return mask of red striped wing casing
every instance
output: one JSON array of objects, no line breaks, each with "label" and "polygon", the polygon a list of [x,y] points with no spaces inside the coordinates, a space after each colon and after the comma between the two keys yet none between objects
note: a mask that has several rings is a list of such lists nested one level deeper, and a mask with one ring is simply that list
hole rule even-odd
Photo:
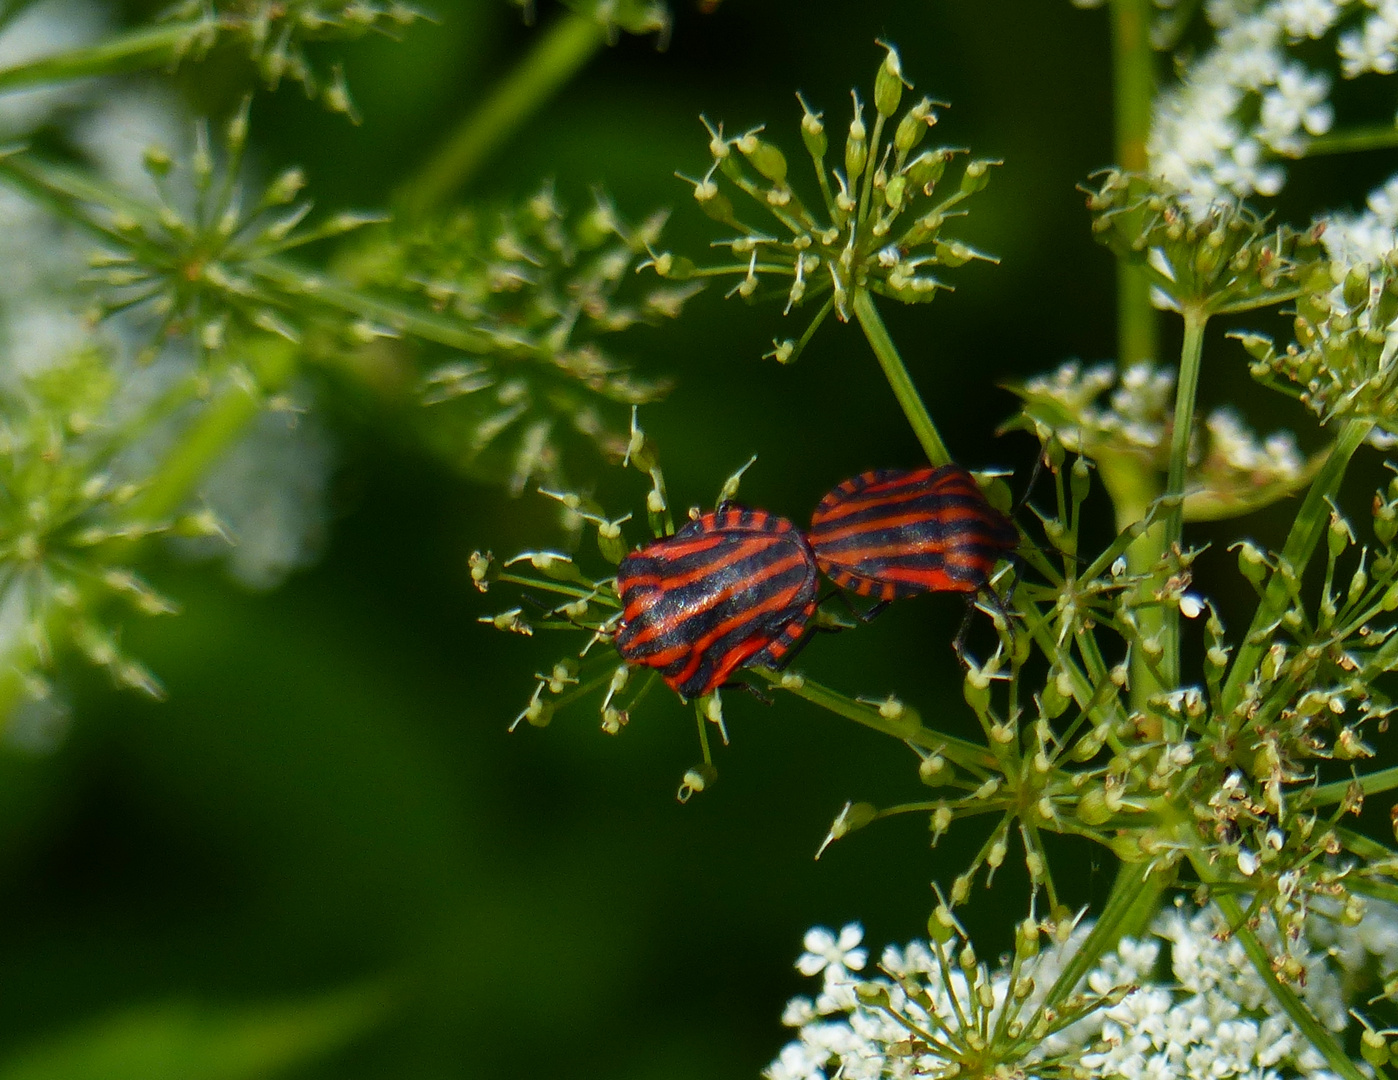
[{"label": "red striped wing casing", "polygon": [[724,684],[735,670],[748,664],[775,667],[800,637],[816,608],[817,570],[810,546],[790,521],[764,511],[728,506],[694,519],[673,535],[627,555],[618,567],[617,586],[624,610],[614,643],[627,662],[658,669],[667,683],[684,698],[696,698]]},{"label": "red striped wing casing", "polygon": [[871,470],[845,481],[824,496],[815,512],[808,538],[819,566],[834,582],[859,594],[887,601],[926,592],[950,591],[972,593],[984,587],[997,560],[1017,546],[1019,535],[1011,520],[990,505],[969,472],[959,465],[950,464],[937,468]]}]

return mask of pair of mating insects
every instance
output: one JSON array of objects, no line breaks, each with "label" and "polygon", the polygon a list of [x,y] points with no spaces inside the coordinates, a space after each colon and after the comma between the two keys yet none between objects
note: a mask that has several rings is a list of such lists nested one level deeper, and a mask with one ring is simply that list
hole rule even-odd
[{"label": "pair of mating insects", "polygon": [[991,506],[968,471],[957,464],[908,470],[873,470],[842,482],[821,500],[805,535],[786,518],[729,504],[693,519],[673,535],[626,555],[619,566],[616,581],[623,608],[614,643],[628,663],[658,669],[666,683],[686,699],[702,696],[725,684],[736,669],[755,665],[780,670],[807,638],[807,627],[817,608],[817,567],[842,587],[878,601],[866,618],[892,600],[925,592],[955,591],[971,598],[985,588],[997,560],[1016,549],[1020,535],[1010,519]]}]

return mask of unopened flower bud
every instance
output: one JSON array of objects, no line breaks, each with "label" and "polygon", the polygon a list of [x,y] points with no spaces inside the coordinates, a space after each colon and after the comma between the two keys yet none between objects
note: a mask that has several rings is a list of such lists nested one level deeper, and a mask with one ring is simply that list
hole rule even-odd
[{"label": "unopened flower bud", "polygon": [[890,118],[897,110],[905,83],[898,53],[893,46],[879,42],[888,51],[876,74],[874,99],[877,112],[884,118]]}]

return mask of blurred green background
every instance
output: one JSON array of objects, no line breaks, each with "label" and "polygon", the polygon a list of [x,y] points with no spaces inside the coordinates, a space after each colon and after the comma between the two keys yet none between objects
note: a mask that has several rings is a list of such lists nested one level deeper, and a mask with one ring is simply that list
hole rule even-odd
[{"label": "blurred green background", "polygon": [[[464,560],[475,546],[502,553],[557,542],[552,506],[463,482],[331,386],[324,401],[338,444],[333,533],[321,563],[268,595],[240,591],[216,571],[162,558],[150,576],[185,608],[181,618],[127,628],[127,645],[164,679],[170,700],[157,705],[113,692],[96,676],[73,675],[74,731],[54,754],[0,756],[0,1079],[86,1074],[52,1048],[77,1028],[93,1032],[93,1046],[172,1042],[166,1057],[132,1054],[132,1077],[219,1076],[181,1064],[180,1038],[218,1031],[223,1061],[289,1035],[257,1019],[267,1008],[314,1044],[289,1076],[418,1078],[557,1075],[624,1080],[754,1077],[785,1041],[780,1008],[803,984],[791,967],[806,927],[860,919],[874,948],[922,933],[934,879],[949,880],[984,836],[973,823],[930,851],[924,818],[911,816],[859,833],[811,860],[831,819],[848,798],[887,804],[921,796],[908,750],[792,700],[725,699],[733,745],[718,754],[719,784],[683,807],[673,797],[683,771],[698,760],[692,715],[668,695],[610,739],[583,708],[540,730],[505,731],[557,648],[493,632],[476,618],[512,603],[505,589],[483,599],[471,589]],[[926,307],[884,312],[950,446],[968,465],[1025,468],[1033,452],[1025,436],[993,437],[1013,402],[996,381],[1114,352],[1112,262],[1090,239],[1077,183],[1111,160],[1108,33],[1103,13],[1023,0],[726,0],[710,14],[680,0],[668,50],[628,37],[606,51],[502,151],[464,197],[519,197],[550,176],[573,207],[601,182],[631,218],[671,203],[670,246],[694,251],[712,234],[674,174],[708,167],[700,111],[736,131],[761,122],[797,163],[798,88],[838,133],[847,121],[850,85],[870,86],[881,36],[897,44],[918,91],[952,103],[933,139],[1006,161],[957,235],[1003,260],[956,273],[957,291]],[[748,308],[711,288],[676,323],[627,335],[630,354],[646,372],[675,374],[679,389],[643,419],[660,444],[675,505],[709,504],[724,476],[756,452],[743,497],[801,520],[830,485],[868,467],[916,463],[919,452],[859,333],[830,323],[794,369],[757,360],[772,339],[802,328],[771,306]],[[304,164],[321,207],[378,206],[559,13],[544,2],[534,29],[498,0],[433,0],[437,25],[336,48],[365,121],[357,128],[286,91],[257,97],[255,129],[268,165]],[[903,695],[932,723],[959,732],[967,722],[949,640],[962,611],[955,599],[930,597],[898,606],[869,628],[813,644],[801,666],[847,692]],[[1007,920],[1023,914],[1020,872],[1007,866],[1003,888],[967,911],[986,954],[1008,946]],[[1057,871],[1075,905],[1102,899],[1112,875],[1091,850],[1065,845]],[[212,63],[177,77],[194,105],[218,113],[239,93],[248,72]],[[1282,204],[1304,220],[1335,167],[1322,162],[1301,171]],[[1247,378],[1237,356],[1206,374],[1205,403],[1241,393]],[[1345,165],[1352,203],[1394,167],[1379,153]],[[1282,516],[1248,525],[1273,537]],[[310,1011],[289,1021],[277,1002]]]}]

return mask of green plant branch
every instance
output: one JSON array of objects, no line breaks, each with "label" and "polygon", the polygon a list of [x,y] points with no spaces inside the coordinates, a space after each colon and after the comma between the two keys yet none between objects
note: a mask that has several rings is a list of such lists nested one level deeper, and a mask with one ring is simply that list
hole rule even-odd
[{"label": "green plant branch", "polygon": [[142,28],[111,37],[96,44],[37,58],[0,69],[0,92],[14,91],[90,77],[118,74],[165,66],[173,63],[186,53],[194,42],[214,31],[211,22],[193,25],[181,24]]},{"label": "green plant branch", "polygon": [[[1161,538],[1162,555],[1183,546],[1184,500],[1189,454],[1202,358],[1203,337],[1209,314],[1201,308],[1191,306],[1184,309],[1184,332],[1176,390],[1176,397],[1165,496],[1169,503],[1166,507],[1165,529]],[[1180,613],[1178,607],[1171,604],[1163,607],[1161,673],[1166,690],[1178,686],[1180,679]]]},{"label": "green plant branch", "polygon": [[395,201],[410,213],[421,214],[439,206],[467,183],[510,136],[564,86],[587,62],[606,41],[606,30],[596,18],[571,12],[558,19],[534,45],[531,51],[466,117],[414,179],[401,188]]},{"label": "green plant branch", "polygon": [[1303,156],[1309,157],[1398,147],[1398,125],[1387,123],[1332,132],[1310,139]]},{"label": "green plant branch", "polygon": [[955,764],[978,770],[997,770],[997,763],[993,754],[985,747],[926,728],[915,711],[906,707],[898,720],[885,717],[877,708],[864,704],[803,677],[798,681],[784,679],[783,673],[753,667],[754,672],[771,684],[830,712],[933,753],[939,753]]},{"label": "green plant branch", "polygon": [[[1110,10],[1113,56],[1113,91],[1116,161],[1123,170],[1143,173],[1148,168],[1147,148],[1155,83],[1155,58],[1150,39],[1152,0],[1112,0]],[[1140,268],[1119,260],[1117,282],[1118,344],[1119,362],[1124,366],[1157,358],[1157,317],[1151,305],[1149,280]]]},{"label": "green plant branch", "polygon": [[1398,766],[1347,779],[1317,786],[1301,793],[1309,806],[1317,807],[1336,804],[1345,799],[1356,786],[1366,796],[1387,792],[1398,788]]},{"label": "green plant branch", "polygon": [[884,372],[896,398],[931,464],[938,466],[948,464],[952,458],[924,404],[867,290],[859,288],[854,291],[852,305],[857,319]]},{"label": "green plant branch", "polygon": [[[1350,419],[1345,421],[1330,453],[1310,487],[1285,542],[1280,558],[1299,579],[1328,526],[1331,500],[1337,492],[1351,458],[1374,429],[1374,421],[1365,419]],[[1256,672],[1268,644],[1266,630],[1280,619],[1286,608],[1290,593],[1282,574],[1274,571],[1268,580],[1254,616],[1233,660],[1221,693],[1219,714],[1226,718],[1236,709],[1247,681]]]},{"label": "green plant branch", "polygon": [[296,369],[297,351],[295,346],[271,335],[257,342],[257,350],[249,366],[255,370],[255,379],[230,378],[212,402],[169,451],[150,482],[130,505],[130,517],[140,521],[158,521],[174,513],[194,494],[200,481],[261,411],[269,394],[274,394],[288,384]]},{"label": "green plant branch", "polygon": [[[1347,1080],[1373,1080],[1359,1070],[1330,1032],[1326,1030],[1291,988],[1279,980],[1272,966],[1272,958],[1247,923],[1247,917],[1234,895],[1215,889],[1212,897],[1228,922],[1259,977],[1268,988],[1271,995],[1310,1043],[1324,1058],[1334,1072]],[[1195,869],[1203,881],[1209,884],[1213,875],[1206,856],[1190,857]],[[1379,1070],[1378,1076],[1388,1075]]]}]

